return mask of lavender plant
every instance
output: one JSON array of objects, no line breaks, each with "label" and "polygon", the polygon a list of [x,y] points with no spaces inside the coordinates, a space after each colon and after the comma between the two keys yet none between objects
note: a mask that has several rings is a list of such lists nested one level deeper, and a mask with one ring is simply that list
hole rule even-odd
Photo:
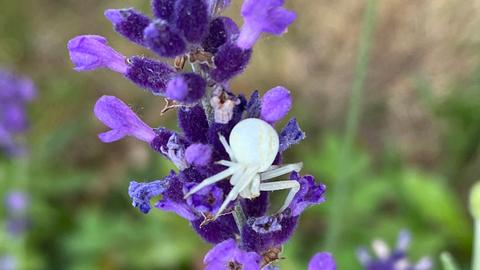
[{"label": "lavender plant", "polygon": [[[296,18],[296,13],[283,8],[284,0],[244,0],[241,11],[244,22],[241,28],[231,19],[220,14],[230,3],[226,0],[152,0],[153,19],[132,8],[107,10],[104,15],[113,25],[116,32],[132,42],[149,49],[160,57],[173,59],[173,64],[142,56],[127,57],[109,47],[105,38],[97,35],[78,36],[69,41],[67,46],[76,70],[83,71],[107,68],[119,73],[141,88],[167,99],[167,109],[178,108],[178,123],[181,131],[149,127],[121,100],[112,96],[103,96],[95,104],[94,113],[110,130],[98,136],[101,141],[107,143],[116,141],[126,136],[131,136],[145,142],[155,151],[169,159],[178,169],[163,178],[149,182],[131,181],[128,191],[134,207],[146,214],[152,209],[151,200],[158,197],[154,207],[161,210],[174,212],[190,222],[196,233],[206,241],[215,245],[204,257],[205,269],[280,269],[276,266],[284,243],[290,239],[304,210],[308,207],[325,201],[325,185],[316,182],[313,176],[300,174],[301,163],[283,164],[283,153],[306,137],[294,117],[277,133],[275,124],[284,118],[292,106],[290,90],[280,86],[271,89],[261,96],[257,90],[248,97],[234,94],[228,82],[246,68],[252,55],[253,46],[263,34],[282,35]],[[329,253],[319,253],[312,258],[308,269],[335,269],[335,262]],[[277,211],[269,211],[269,191],[289,189],[284,205]],[[286,180],[276,181],[272,179],[289,173]],[[187,62],[191,68],[189,72],[186,66]]]},{"label": "lavender plant", "polygon": [[35,98],[36,90],[31,80],[25,77],[13,73],[5,69],[0,69],[0,150],[9,156],[17,156],[22,154],[26,151],[24,147],[18,140],[19,135],[25,132],[28,126],[28,123],[25,111],[25,106]]}]

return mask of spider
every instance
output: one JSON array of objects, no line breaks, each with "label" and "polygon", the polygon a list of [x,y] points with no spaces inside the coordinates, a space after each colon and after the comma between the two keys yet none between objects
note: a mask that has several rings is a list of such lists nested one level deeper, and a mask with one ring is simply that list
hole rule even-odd
[{"label": "spider", "polygon": [[255,118],[249,118],[239,122],[232,130],[229,138],[230,146],[223,136],[219,134],[220,140],[223,146],[230,157],[230,161],[225,160],[221,160],[216,163],[227,167],[226,169],[212,176],[205,179],[186,194],[185,199],[205,187],[213,184],[231,176],[230,183],[233,187],[225,199],[223,203],[213,218],[214,219],[218,218],[227,207],[230,202],[234,200],[239,196],[243,198],[253,199],[259,196],[261,191],[273,191],[286,189],[290,189],[285,201],[279,212],[285,210],[289,205],[300,188],[299,182],[292,180],[287,180],[271,182],[262,182],[294,171],[299,171],[302,167],[302,163],[297,163],[280,166],[276,166],[272,165],[279,150],[279,136],[273,127],[265,121]]}]

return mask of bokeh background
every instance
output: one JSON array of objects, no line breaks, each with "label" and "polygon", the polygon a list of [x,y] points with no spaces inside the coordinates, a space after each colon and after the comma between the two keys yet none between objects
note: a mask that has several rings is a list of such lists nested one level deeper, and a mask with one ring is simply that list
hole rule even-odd
[{"label": "bokeh background", "polygon": [[[285,247],[283,269],[305,269],[309,259],[317,250],[333,251],[341,270],[361,269],[354,252],[358,246],[367,245],[375,238],[382,238],[393,245],[400,229],[410,229],[414,239],[410,253],[412,261],[429,254],[436,262],[436,269],[440,269],[438,257],[441,251],[449,250],[466,270],[471,259],[472,227],[467,205],[469,188],[480,176],[480,0],[379,0],[371,19],[372,38],[361,29],[367,0],[287,0],[287,6],[298,13],[298,19],[284,36],[262,38],[256,47],[251,65],[231,86],[236,92],[264,91],[281,84],[292,90],[295,108],[288,115],[296,116],[307,134],[307,139],[289,151],[286,161],[304,161],[304,170],[328,186],[327,203],[306,210],[295,236]],[[107,37],[113,47],[127,55],[150,54],[116,35],[103,15],[104,9],[134,6],[150,15],[148,0],[137,0],[0,0],[0,65],[32,77],[39,90],[38,100],[30,106],[31,127],[27,136],[30,152],[29,160],[0,159],[0,195],[11,189],[25,188],[31,195],[30,229],[22,244],[13,251],[22,261],[21,269],[202,269],[203,254],[210,248],[191,231],[187,222],[174,214],[157,211],[144,215],[132,207],[127,192],[129,180],[147,181],[162,177],[172,166],[142,143],[130,138],[111,144],[102,144],[95,136],[106,129],[93,117],[92,109],[96,99],[105,94],[115,95],[131,104],[136,112],[151,125],[175,128],[175,112],[160,115],[164,100],[153,97],[109,70],[77,74],[69,61],[66,44],[69,39],[79,34],[99,34]],[[364,91],[359,100],[358,128],[349,133],[353,141],[345,156],[346,120],[351,109],[352,87]],[[226,12],[239,22],[240,0],[233,0],[233,6]],[[0,243],[0,252],[10,252],[13,243],[4,235]],[[369,52],[369,57],[358,58],[361,39]]]}]

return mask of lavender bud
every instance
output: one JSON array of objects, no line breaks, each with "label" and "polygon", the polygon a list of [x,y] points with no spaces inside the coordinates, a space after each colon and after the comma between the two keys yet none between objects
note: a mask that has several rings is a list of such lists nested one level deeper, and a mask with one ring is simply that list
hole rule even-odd
[{"label": "lavender bud", "polygon": [[192,142],[197,143],[207,143],[207,135],[209,127],[208,121],[205,113],[203,109],[200,105],[197,105],[192,107],[183,107],[178,110],[178,118],[179,126],[182,130],[185,137]]},{"label": "lavender bud", "polygon": [[132,200],[132,204],[134,207],[139,209],[142,213],[146,214],[151,210],[150,202],[151,198],[161,195],[165,191],[166,187],[166,181],[157,180],[152,182],[146,183],[140,183],[132,181],[128,189],[128,193]]},{"label": "lavender bud", "polygon": [[282,130],[279,135],[280,143],[280,147],[279,151],[282,152],[286,151],[289,147],[295,144],[297,144],[301,141],[306,137],[305,133],[301,130],[296,119],[292,118],[286,125]]},{"label": "lavender bud", "polygon": [[203,38],[207,31],[208,25],[208,14],[207,5],[204,0],[177,0],[175,7],[176,24],[176,28],[182,33],[185,39],[189,42],[193,43],[197,43],[201,42]]},{"label": "lavender bud", "polygon": [[133,82],[142,88],[150,90],[153,94],[158,95],[163,95],[165,91],[166,85],[171,76],[174,74],[175,70],[167,64],[143,57],[137,56],[128,58],[129,66],[125,75],[125,76]]},{"label": "lavender bud", "polygon": [[192,103],[196,102],[204,96],[206,89],[206,81],[200,76],[194,73],[183,73],[185,74],[178,75],[172,78],[168,83],[166,91],[166,96],[171,99],[181,102],[186,103]]},{"label": "lavender bud", "polygon": [[279,86],[274,88],[273,88],[266,93],[265,94],[262,99],[261,116],[262,119],[272,124],[282,119],[288,112],[291,108],[292,104],[292,100],[289,90],[283,87]]},{"label": "lavender bud", "polygon": [[214,61],[216,67],[211,74],[212,78],[218,82],[224,82],[229,80],[235,76],[241,73],[246,67],[250,59],[253,50],[247,49],[242,49],[233,43],[229,42],[219,48],[218,52],[215,56]]},{"label": "lavender bud", "polygon": [[173,30],[167,22],[162,20],[156,20],[149,25],[144,31],[145,41],[146,46],[158,54],[163,57],[167,57],[172,58],[185,53],[186,49],[186,44],[182,38],[175,32]]},{"label": "lavender bud", "polygon": [[153,13],[157,18],[168,21],[171,21],[173,15],[174,9],[174,7],[176,0],[153,0],[152,3],[152,7]]},{"label": "lavender bud", "polygon": [[150,19],[146,16],[132,8],[126,9],[109,9],[105,11],[104,15],[114,26],[115,31],[131,41],[136,43],[142,45],[144,44],[143,39],[143,34],[144,30],[150,23]]},{"label": "lavender bud", "polygon": [[202,43],[202,46],[205,51],[215,54],[218,50],[218,48],[227,42],[233,39],[233,37],[237,36],[239,32],[239,28],[233,20],[227,17],[218,17],[210,22],[209,27],[208,34]]}]

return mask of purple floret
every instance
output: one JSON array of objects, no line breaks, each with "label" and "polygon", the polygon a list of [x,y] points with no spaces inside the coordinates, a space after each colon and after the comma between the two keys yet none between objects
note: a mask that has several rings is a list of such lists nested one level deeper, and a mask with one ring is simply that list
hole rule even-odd
[{"label": "purple floret", "polygon": [[101,68],[107,68],[125,75],[128,67],[125,57],[107,45],[108,43],[105,37],[94,35],[85,35],[81,36],[78,36],[70,40],[67,45],[71,61],[75,66],[75,71],[84,71],[93,70]]},{"label": "purple floret", "polygon": [[119,99],[113,96],[102,96],[97,102],[94,109],[94,112],[97,118],[112,130],[99,134],[99,137],[102,142],[109,143],[119,140],[126,136],[132,136],[140,140],[150,143],[155,137],[155,133],[152,128],[146,124],[131,110],[129,106]]},{"label": "purple floret", "polygon": [[282,130],[279,135],[280,143],[279,151],[282,152],[286,151],[289,147],[295,144],[297,144],[301,141],[306,138],[305,134],[300,128],[295,118],[292,118],[286,125]]},{"label": "purple floret", "polygon": [[206,117],[204,110],[200,105],[197,105],[192,107],[183,107],[178,110],[178,124],[182,131],[185,137],[192,142],[197,143],[207,143],[207,135],[209,128],[209,124]]},{"label": "purple floret", "polygon": [[147,214],[151,208],[150,201],[153,197],[160,196],[164,192],[167,187],[167,181],[163,180],[152,181],[154,182],[144,183],[139,183],[135,181],[131,181],[128,191],[128,193],[132,200],[132,205],[140,210],[142,213]]},{"label": "purple floret", "polygon": [[213,149],[210,145],[203,144],[197,143],[199,144],[193,144],[191,145],[186,149],[185,156],[187,163],[188,163],[195,166],[205,166],[209,164],[211,162]]},{"label": "purple floret", "polygon": [[308,206],[319,204],[325,201],[324,194],[326,190],[326,186],[322,184],[316,184],[314,177],[309,175],[305,176],[300,176],[297,172],[293,172],[290,177],[290,179],[298,181],[300,184],[300,190],[296,194],[294,198],[289,207],[293,216],[299,216]]},{"label": "purple floret", "polygon": [[144,43],[144,38],[143,34],[144,30],[150,23],[150,19],[144,15],[140,12],[132,8],[126,9],[110,9],[106,10],[104,14],[107,19],[114,25],[114,29],[120,34],[126,38],[138,44],[143,45]]}]

